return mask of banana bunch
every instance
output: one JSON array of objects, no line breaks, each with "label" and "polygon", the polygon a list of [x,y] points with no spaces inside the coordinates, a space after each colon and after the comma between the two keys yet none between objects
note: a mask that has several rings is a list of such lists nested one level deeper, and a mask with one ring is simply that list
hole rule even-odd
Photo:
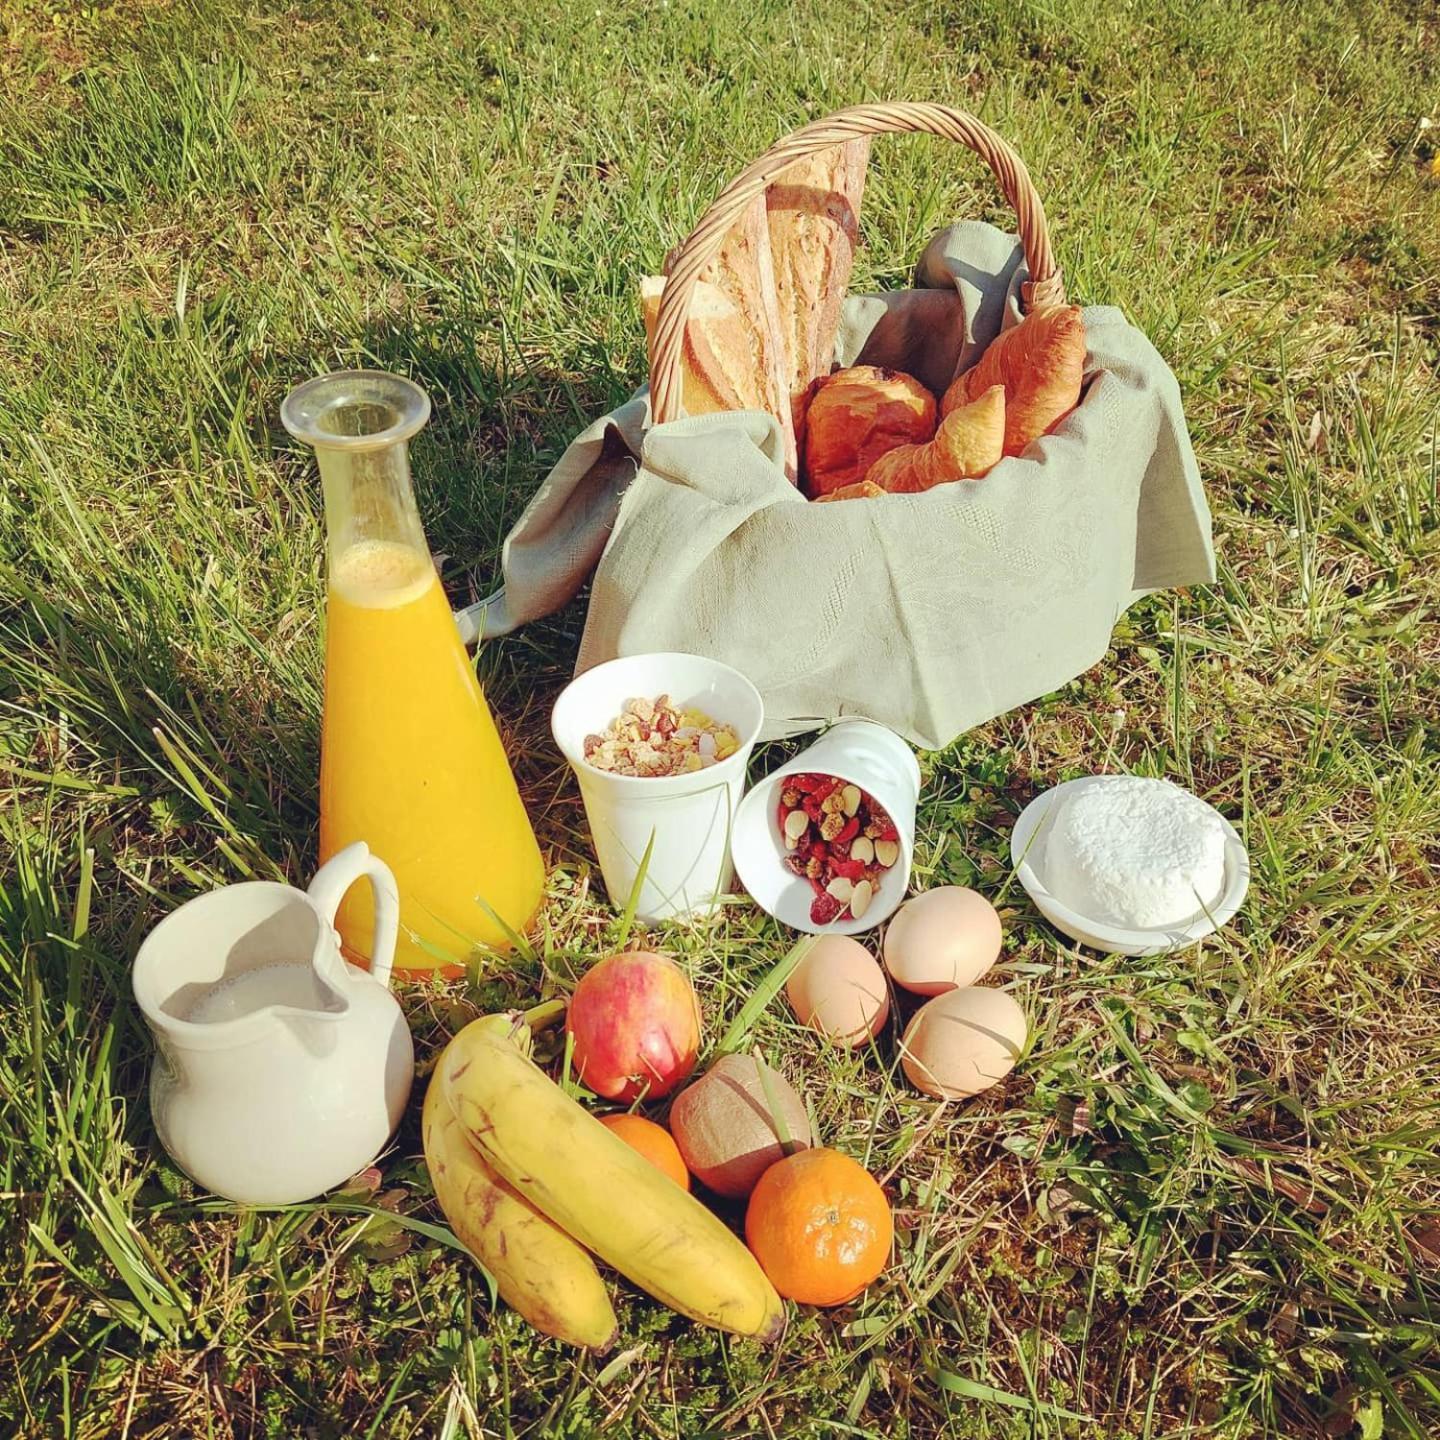
[{"label": "banana bunch", "polygon": [[603,1351],[611,1346],[619,1328],[606,1288],[590,1256],[495,1173],[472,1146],[433,1079],[426,1092],[422,1115],[423,1146],[435,1196],[455,1235],[495,1278],[499,1295],[539,1331],[577,1346]]},{"label": "banana bunch", "polygon": [[564,1093],[529,1057],[529,1030],[519,1018],[499,1014],[474,1021],[452,1039],[436,1067],[424,1105],[424,1145],[436,1193],[456,1235],[497,1278],[500,1294],[542,1332],[573,1344],[601,1348],[614,1337],[615,1319],[588,1250],[674,1310],[700,1323],[763,1340],[777,1339],[784,1325],[783,1304],[750,1252],[720,1220]]}]

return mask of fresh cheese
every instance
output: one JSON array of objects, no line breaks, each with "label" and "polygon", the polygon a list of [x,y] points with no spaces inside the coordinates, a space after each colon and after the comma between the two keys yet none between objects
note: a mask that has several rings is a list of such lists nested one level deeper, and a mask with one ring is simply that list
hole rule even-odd
[{"label": "fresh cheese", "polygon": [[1165,780],[1115,775],[1079,786],[1061,800],[1044,842],[1044,883],[1052,895],[1079,916],[1130,929],[1153,929],[1181,925],[1214,908],[1225,888],[1226,833],[1219,813],[1196,796]]}]

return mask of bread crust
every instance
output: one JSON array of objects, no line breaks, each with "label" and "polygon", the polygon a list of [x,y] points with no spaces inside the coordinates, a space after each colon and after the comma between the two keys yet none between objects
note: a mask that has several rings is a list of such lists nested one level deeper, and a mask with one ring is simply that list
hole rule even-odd
[{"label": "bread crust", "polygon": [[[699,281],[693,291],[682,356],[682,404],[686,414],[697,415],[746,408],[749,402],[743,397],[723,358],[742,351],[746,343],[746,330],[735,304],[714,285]],[[641,280],[641,301],[648,346],[652,346],[666,280],[664,276],[646,276]]]}]

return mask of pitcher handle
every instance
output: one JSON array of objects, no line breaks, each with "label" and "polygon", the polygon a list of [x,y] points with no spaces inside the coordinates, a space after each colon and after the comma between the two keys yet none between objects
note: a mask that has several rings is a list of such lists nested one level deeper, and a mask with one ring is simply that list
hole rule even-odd
[{"label": "pitcher handle", "polygon": [[356,841],[333,856],[313,877],[307,894],[333,928],[338,907],[345,893],[361,878],[369,878],[374,896],[374,938],[370,974],[383,985],[389,986],[398,933],[399,915],[398,889],[393,873],[383,860],[373,855],[364,841]]}]

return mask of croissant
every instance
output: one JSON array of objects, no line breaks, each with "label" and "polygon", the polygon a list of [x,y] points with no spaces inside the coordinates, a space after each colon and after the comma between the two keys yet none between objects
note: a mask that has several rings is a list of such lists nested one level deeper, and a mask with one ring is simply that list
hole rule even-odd
[{"label": "croissant", "polygon": [[815,503],[823,503],[862,498],[871,498],[883,496],[887,493],[884,489],[867,479],[842,486],[825,494],[816,497]]},{"label": "croissant", "polygon": [[1004,386],[995,384],[974,401],[951,410],[940,425],[933,440],[926,444],[900,446],[886,453],[871,465],[864,484],[877,486],[887,493],[921,492],[943,483],[981,477],[1002,457],[1006,428],[1007,407]]},{"label": "croissant", "polygon": [[941,402],[942,417],[974,400],[996,384],[1005,386],[1005,455],[1020,455],[1031,442],[1054,429],[1079,402],[1086,348],[1082,315],[1078,306],[1057,306],[1036,310],[989,345],[975,365],[952,381]]}]

